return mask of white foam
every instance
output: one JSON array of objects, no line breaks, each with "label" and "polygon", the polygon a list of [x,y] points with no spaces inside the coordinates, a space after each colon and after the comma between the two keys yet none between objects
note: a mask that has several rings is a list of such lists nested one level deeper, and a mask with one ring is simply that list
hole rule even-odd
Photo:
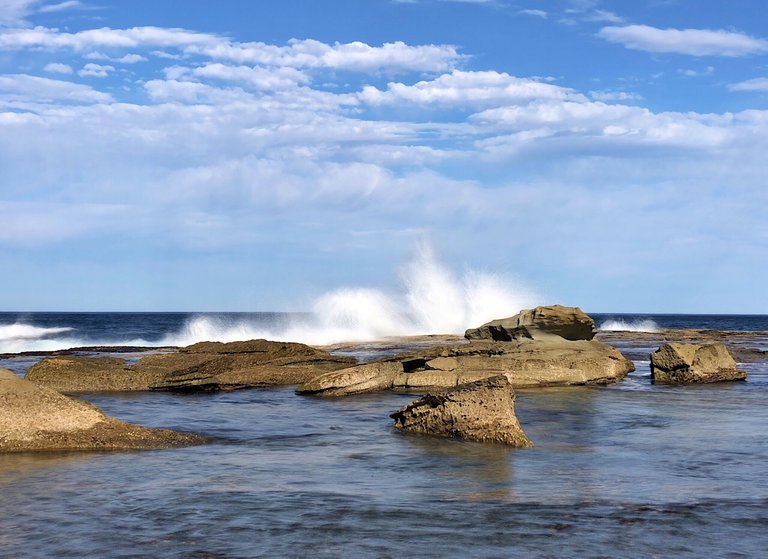
[{"label": "white foam", "polygon": [[656,332],[660,331],[660,327],[652,319],[638,319],[631,321],[627,321],[619,319],[612,319],[604,322],[600,325],[599,330],[608,331],[650,332]]}]

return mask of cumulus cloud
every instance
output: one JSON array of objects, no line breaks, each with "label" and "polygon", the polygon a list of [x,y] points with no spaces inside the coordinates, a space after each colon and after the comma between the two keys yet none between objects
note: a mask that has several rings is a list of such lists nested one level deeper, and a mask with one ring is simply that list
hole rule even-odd
[{"label": "cumulus cloud", "polygon": [[698,29],[661,29],[645,25],[606,26],[599,31],[598,36],[611,42],[622,44],[629,49],[660,53],[672,53],[699,56],[713,56],[738,57],[768,52],[768,40],[751,37],[745,34],[731,31]]},{"label": "cumulus cloud", "polygon": [[372,86],[364,87],[359,96],[363,102],[373,105],[382,105],[406,102],[425,105],[438,105],[475,106],[479,104],[520,102],[524,100],[546,98],[567,99],[584,97],[573,90],[537,80],[513,77],[508,74],[491,71],[476,72],[455,70],[449,74],[444,74],[433,80],[420,81],[412,85],[392,82],[388,84],[385,91]]},{"label": "cumulus cloud", "polygon": [[[270,45],[260,42],[238,43],[217,35],[156,27],[137,27],[126,29],[101,28],[72,33],[41,27],[32,29],[12,29],[0,34],[0,48],[11,49],[34,48],[59,49],[68,48],[79,52],[105,48],[119,49],[150,48],[176,48],[186,54],[239,63],[298,68],[327,68],[367,72],[390,71],[440,72],[454,68],[464,58],[453,45],[408,45],[401,41],[374,46],[361,42],[327,44],[316,40],[293,40],[284,46]],[[91,53],[92,57],[100,55]]]},{"label": "cumulus cloud", "polygon": [[51,73],[66,74],[72,74],[73,70],[71,66],[63,63],[49,63],[44,67],[44,71]]},{"label": "cumulus cloud", "polygon": [[78,71],[78,75],[82,77],[91,77],[104,78],[108,76],[110,72],[112,72],[116,69],[110,65],[101,65],[93,63],[89,63],[84,65],[82,69]]}]

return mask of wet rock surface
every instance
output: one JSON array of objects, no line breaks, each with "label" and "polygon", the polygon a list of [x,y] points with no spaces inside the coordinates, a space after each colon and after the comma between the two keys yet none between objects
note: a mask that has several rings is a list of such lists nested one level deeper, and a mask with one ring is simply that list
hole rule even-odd
[{"label": "wet rock surface", "polygon": [[474,441],[500,443],[518,447],[533,447],[532,443],[525,434],[515,414],[514,404],[515,396],[513,388],[506,377],[501,375],[460,386],[439,394],[429,394],[411,403],[392,414],[395,428],[405,431],[447,437],[456,437]]}]

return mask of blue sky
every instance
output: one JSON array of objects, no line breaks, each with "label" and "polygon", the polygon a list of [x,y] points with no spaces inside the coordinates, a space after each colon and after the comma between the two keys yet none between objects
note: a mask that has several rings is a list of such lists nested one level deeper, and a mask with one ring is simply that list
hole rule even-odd
[{"label": "blue sky", "polygon": [[485,270],[513,279],[549,302],[576,305],[594,312],[687,312],[768,313],[768,163],[768,17],[763,1],[663,0],[475,0],[219,1],[0,0],[0,310],[304,310],[323,292],[351,284],[392,290],[414,247],[427,238],[449,270]]}]

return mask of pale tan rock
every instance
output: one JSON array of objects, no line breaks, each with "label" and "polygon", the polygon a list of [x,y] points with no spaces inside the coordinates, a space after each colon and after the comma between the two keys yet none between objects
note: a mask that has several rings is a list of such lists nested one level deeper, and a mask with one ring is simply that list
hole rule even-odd
[{"label": "pale tan rock", "polygon": [[299,387],[296,393],[305,394],[320,394],[326,396],[339,396],[387,390],[392,388],[396,374],[402,373],[403,367],[400,362],[392,361],[386,361],[360,365],[324,374],[316,377]]},{"label": "pale tan rock", "polygon": [[0,452],[36,451],[45,450],[92,450],[158,448],[203,443],[206,439],[196,435],[179,433],[165,429],[152,429],[129,424],[107,416],[96,407],[86,402],[67,397],[49,388],[21,379],[9,371],[0,368]]},{"label": "pale tan rock", "polygon": [[477,340],[508,341],[529,339],[538,340],[547,340],[553,338],[561,338],[572,341],[579,340],[591,340],[597,332],[594,320],[577,307],[567,307],[559,305],[541,306],[532,309],[523,310],[514,316],[489,322],[477,328],[466,330],[465,335],[466,339]]},{"label": "pale tan rock", "polygon": [[703,345],[695,344],[667,343],[651,355],[651,375],[654,383],[665,384],[707,383],[738,380],[744,380],[748,377],[745,372],[737,369],[736,363],[726,347],[722,344],[707,344]]},{"label": "pale tan rock", "polygon": [[550,341],[500,342],[477,342],[393,356],[382,361],[358,366],[319,376],[298,389],[299,393],[335,396],[390,389],[406,391],[423,391],[432,388],[444,388],[502,374],[517,388],[590,384],[606,384],[620,380],[635,368],[616,348],[596,341],[568,341],[559,338]]},{"label": "pale tan rock", "polygon": [[525,434],[515,414],[514,402],[515,398],[513,387],[504,375],[490,378],[459,386],[448,391],[437,394],[429,394],[415,401],[392,414],[397,429],[419,433],[447,437],[456,437],[474,441],[502,443],[517,447],[533,447],[532,443]]}]

